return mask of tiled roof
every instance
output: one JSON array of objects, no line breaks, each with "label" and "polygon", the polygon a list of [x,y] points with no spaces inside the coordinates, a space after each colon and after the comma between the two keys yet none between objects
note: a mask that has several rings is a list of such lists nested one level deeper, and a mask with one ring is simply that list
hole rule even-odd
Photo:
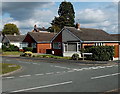
[{"label": "tiled roof", "polygon": [[52,38],[53,38],[55,34],[51,33],[47,33],[39,32],[28,32],[29,35],[37,42],[50,42]]},{"label": "tiled roof", "polygon": [[104,31],[100,29],[96,29],[86,28],[80,28],[80,30],[75,29],[77,28],[71,27],[64,27],[71,32],[81,40],[84,41],[115,41],[117,40],[113,37],[109,35],[111,34],[109,34]]},{"label": "tiled roof", "polygon": [[24,39],[26,35],[5,35],[10,42],[22,42]]},{"label": "tiled roof", "polygon": [[116,39],[116,41],[120,41],[120,34],[112,34],[110,35]]}]

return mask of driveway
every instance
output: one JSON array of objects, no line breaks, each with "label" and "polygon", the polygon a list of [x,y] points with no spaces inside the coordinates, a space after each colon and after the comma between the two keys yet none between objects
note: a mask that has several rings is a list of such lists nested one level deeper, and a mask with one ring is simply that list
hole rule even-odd
[{"label": "driveway", "polygon": [[45,59],[43,63],[42,61],[37,59],[37,60],[28,59],[14,58],[3,57],[3,62],[6,63],[12,63],[21,65],[23,68],[22,70],[16,73],[2,78],[3,88],[2,87],[3,92],[9,93],[16,92],[103,92],[111,90],[118,88],[118,77],[120,73],[119,73],[118,69],[118,65],[109,65],[103,66],[105,65],[100,66],[94,65],[82,65],[78,63],[51,63],[47,62],[49,61],[45,62]]}]

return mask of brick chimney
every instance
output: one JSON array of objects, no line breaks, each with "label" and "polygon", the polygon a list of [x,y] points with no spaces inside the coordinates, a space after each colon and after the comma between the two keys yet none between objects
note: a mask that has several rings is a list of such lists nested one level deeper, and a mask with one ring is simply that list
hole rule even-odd
[{"label": "brick chimney", "polygon": [[78,23],[77,22],[75,28],[78,30],[80,30],[80,24]]},{"label": "brick chimney", "polygon": [[14,33],[14,36],[16,36],[16,33]]}]

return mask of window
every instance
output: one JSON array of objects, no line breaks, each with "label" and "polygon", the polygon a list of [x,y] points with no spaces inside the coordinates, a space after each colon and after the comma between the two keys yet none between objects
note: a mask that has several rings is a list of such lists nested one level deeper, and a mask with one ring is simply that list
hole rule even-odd
[{"label": "window", "polygon": [[95,43],[95,46],[103,46],[103,43]]},{"label": "window", "polygon": [[61,43],[60,42],[56,42],[54,43],[53,44],[53,48],[56,49],[61,49]]},{"label": "window", "polygon": [[20,43],[20,48],[22,49],[24,47],[28,47],[28,43]]},{"label": "window", "polygon": [[67,44],[64,44],[65,48],[65,51],[68,51],[68,47]]},{"label": "window", "polygon": [[36,43],[32,43],[32,47],[35,48],[36,48]]}]

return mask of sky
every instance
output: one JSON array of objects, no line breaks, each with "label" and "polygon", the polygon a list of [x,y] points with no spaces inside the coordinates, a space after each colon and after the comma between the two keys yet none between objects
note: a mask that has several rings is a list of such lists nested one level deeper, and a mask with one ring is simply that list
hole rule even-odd
[{"label": "sky", "polygon": [[[0,23],[0,31],[2,30],[5,24],[9,23],[13,23],[17,25],[19,29],[21,34],[25,34],[32,31],[35,24],[38,26],[36,27],[43,27],[47,28],[52,25],[50,24],[52,20],[53,20],[55,16],[58,16],[58,12],[59,6],[61,2],[34,2],[17,2],[13,1],[15,2],[2,2],[0,4],[1,13],[2,13],[0,16],[0,21],[2,18],[2,26]],[[118,3],[116,2],[79,2],[75,1],[70,3],[74,4],[73,5],[75,13],[75,22],[81,24],[81,28],[91,28],[102,29],[106,31],[107,33],[116,34],[118,33]],[[68,1],[72,1],[70,0],[65,0]]]}]

